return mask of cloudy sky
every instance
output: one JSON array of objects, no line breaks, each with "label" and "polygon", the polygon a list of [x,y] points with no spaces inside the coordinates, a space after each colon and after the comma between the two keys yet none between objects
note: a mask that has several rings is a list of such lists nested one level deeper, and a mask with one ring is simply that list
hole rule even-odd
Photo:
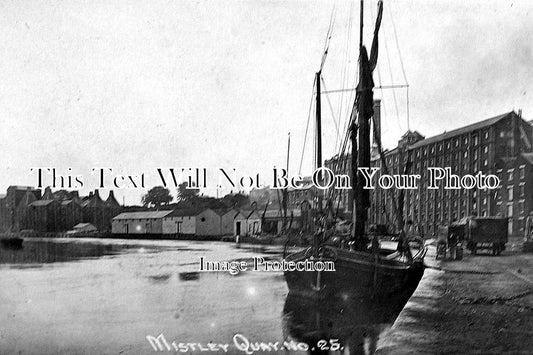
[{"label": "cloudy sky", "polygon": [[[237,168],[240,172],[268,174],[273,166],[285,166],[287,132],[291,133],[291,171],[296,174],[301,158],[314,77],[319,64],[332,12],[335,20],[328,57],[322,74],[328,90],[354,87],[359,21],[359,1],[114,1],[1,1],[0,6],[0,155],[0,194],[10,185],[37,185],[37,175],[29,173],[32,167],[56,167],[59,172],[85,176],[84,194],[96,185],[91,167],[111,167],[116,174],[133,175],[145,172],[147,187],[158,184],[155,167],[216,167]],[[386,0],[380,42],[379,72],[375,72],[375,84],[409,84],[409,127],[429,136],[508,111],[522,109],[525,119],[533,119],[533,3],[526,1],[468,1]],[[386,147],[393,147],[408,127],[405,89],[376,91],[376,96],[383,99],[383,137]],[[325,158],[335,153],[336,125],[342,127],[351,106],[349,94],[329,94],[323,105]],[[143,191],[122,189],[115,192],[129,204],[138,203]],[[312,130],[310,126],[303,164],[303,173],[312,168]],[[375,12],[375,1],[366,1],[365,30],[368,35]]]}]

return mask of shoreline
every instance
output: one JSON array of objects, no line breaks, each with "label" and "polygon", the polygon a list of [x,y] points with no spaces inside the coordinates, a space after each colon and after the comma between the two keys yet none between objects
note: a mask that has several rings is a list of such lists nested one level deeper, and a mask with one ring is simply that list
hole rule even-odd
[{"label": "shoreline", "polygon": [[426,258],[428,266],[420,283],[389,331],[385,335],[375,354],[383,355],[394,354],[465,354],[529,354],[533,346],[533,276],[533,254],[525,254],[521,252],[521,243],[517,240],[509,241],[510,248],[500,256],[480,255],[475,256],[465,253],[465,258],[460,261],[435,261],[435,248],[431,247]]}]

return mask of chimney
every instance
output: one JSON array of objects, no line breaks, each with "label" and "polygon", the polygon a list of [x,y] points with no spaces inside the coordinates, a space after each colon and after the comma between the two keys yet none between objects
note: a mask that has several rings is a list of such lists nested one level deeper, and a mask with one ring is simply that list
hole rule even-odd
[{"label": "chimney", "polygon": [[518,109],[518,117],[521,118],[522,118],[522,109]]}]

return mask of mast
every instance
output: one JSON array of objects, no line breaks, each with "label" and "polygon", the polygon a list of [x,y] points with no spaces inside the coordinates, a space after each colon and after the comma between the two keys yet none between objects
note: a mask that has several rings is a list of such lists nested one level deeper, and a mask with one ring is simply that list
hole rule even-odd
[{"label": "mast", "polygon": [[363,8],[364,10],[364,0],[361,0],[360,3],[360,34],[359,47],[360,51],[363,45],[363,29],[364,23],[363,19],[364,13]]},{"label": "mast", "polygon": [[[322,150],[321,117],[321,79],[320,81],[321,74],[321,70],[316,73],[316,108],[316,165],[316,169],[320,169],[322,166]],[[322,197],[320,191],[318,193],[318,211],[322,211]],[[322,180],[322,176],[320,173],[319,179]]]},{"label": "mast", "polygon": [[357,88],[357,94],[354,109],[357,119],[357,124],[355,124],[355,115],[352,119],[352,130],[351,134],[352,148],[352,166],[354,202],[354,215],[355,219],[354,223],[352,239],[356,242],[354,247],[358,250],[364,250],[368,241],[365,235],[366,224],[368,219],[368,210],[370,206],[370,201],[369,190],[364,188],[364,181],[357,172],[358,167],[366,168],[370,166],[370,119],[374,116],[373,105],[373,91],[374,85],[372,74],[377,64],[378,44],[378,33],[381,21],[383,6],[381,1],[378,2],[378,14],[376,20],[372,45],[369,57],[365,47],[362,42],[363,36],[363,9],[364,1],[361,0],[360,19],[360,43],[359,66],[359,82]]},{"label": "mast", "polygon": [[[287,216],[288,194],[288,188],[286,188],[282,190],[282,204],[283,212],[282,219],[283,227],[283,231],[287,231]],[[289,131],[288,136],[287,154],[286,169],[288,175],[289,173],[289,168],[290,146],[290,133]]]}]

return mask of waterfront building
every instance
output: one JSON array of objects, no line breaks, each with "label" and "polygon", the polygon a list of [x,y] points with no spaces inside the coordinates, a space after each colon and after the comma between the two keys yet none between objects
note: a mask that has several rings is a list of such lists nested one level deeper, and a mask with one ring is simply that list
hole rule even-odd
[{"label": "waterfront building", "polygon": [[[531,193],[533,186],[533,127],[521,117],[521,113],[510,112],[429,138],[425,138],[418,132],[409,131],[401,137],[396,148],[384,152],[382,158],[375,152],[372,161],[372,166],[382,168],[377,177],[384,173],[383,159],[388,169],[388,174],[420,174],[421,178],[417,189],[410,190],[384,189],[378,187],[370,191],[371,207],[369,214],[369,224],[399,225],[393,206],[393,200],[403,213],[404,219],[413,221],[425,235],[433,235],[440,225],[447,225],[466,216],[501,216],[509,218],[509,231],[511,235],[523,235],[525,219],[529,212],[533,210],[533,197]],[[498,175],[501,180],[501,187],[497,189],[445,189],[442,182],[438,189],[428,189],[428,167],[450,167],[452,173],[461,177],[468,174],[473,175],[478,173]],[[350,173],[350,156],[337,156],[325,162],[328,167],[343,167],[337,172]],[[351,191],[341,192],[338,202],[341,209],[349,214],[352,209]],[[410,169],[406,170],[407,161],[411,162]]]},{"label": "waterfront building", "polygon": [[229,209],[227,210],[215,210],[221,217],[221,231],[220,235],[232,235],[234,230],[234,220],[237,215],[240,212],[236,209]]},{"label": "waterfront building", "polygon": [[153,211],[131,212],[125,212],[120,214],[112,219],[112,234],[163,234],[163,218],[173,212],[172,210],[166,210],[164,211]]},{"label": "waterfront building", "polygon": [[36,199],[41,199],[41,190],[28,186],[9,186],[6,193],[2,198],[0,195],[0,232],[15,232],[20,231],[22,215],[20,214],[23,208],[17,209],[17,208],[27,192],[32,193]]},{"label": "waterfront building", "polygon": [[55,232],[59,230],[59,225],[60,203],[52,199],[47,200],[36,200],[28,205],[28,212],[29,218],[27,222],[28,224],[22,229],[32,230],[38,232]]},{"label": "waterfront building", "polygon": [[71,229],[82,221],[83,214],[81,205],[76,200],[73,199],[69,200],[63,200],[60,202],[59,213],[59,230],[64,231],[72,230]]},{"label": "waterfront building", "polygon": [[22,230],[31,230],[45,232],[63,232],[69,230],[78,223],[85,222],[95,225],[99,231],[110,231],[112,218],[120,213],[122,208],[116,200],[112,190],[105,202],[101,200],[97,190],[84,199],[80,199],[77,191],[59,190],[53,193],[48,186],[41,194],[41,190],[27,186],[10,186],[7,190],[5,195],[0,196],[0,232],[18,232]]},{"label": "waterfront building", "polygon": [[261,233],[262,224],[261,217],[256,210],[248,211],[250,210],[240,210],[238,214],[234,217],[234,235],[244,236],[247,235],[256,235]]},{"label": "waterfront building", "polygon": [[215,210],[208,208],[201,208],[199,209],[179,209],[175,210],[163,218],[163,234],[172,234],[196,236],[221,236],[227,234],[231,234],[231,229],[228,228],[228,225],[233,226],[233,218],[238,213],[234,210],[225,211],[223,210]]}]

